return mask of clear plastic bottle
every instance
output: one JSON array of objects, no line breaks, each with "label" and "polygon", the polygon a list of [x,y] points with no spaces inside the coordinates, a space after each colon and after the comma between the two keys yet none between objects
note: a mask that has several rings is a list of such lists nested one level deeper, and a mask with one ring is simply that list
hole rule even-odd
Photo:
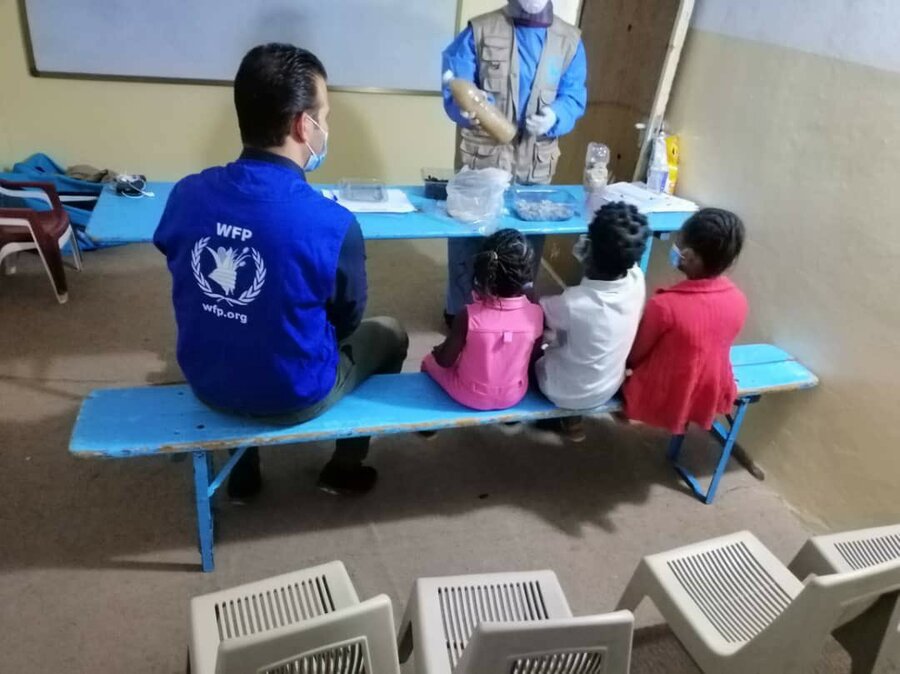
[{"label": "clear plastic bottle", "polygon": [[449,89],[455,102],[462,110],[475,116],[484,131],[500,143],[505,145],[513,141],[517,133],[517,127],[504,116],[498,108],[490,103],[483,92],[476,87],[473,82],[460,78],[454,78],[452,71],[447,70],[443,78]]},{"label": "clear plastic bottle", "polygon": [[603,201],[602,194],[608,183],[609,177],[608,165],[610,158],[609,147],[602,143],[590,142],[587,148],[583,180],[585,192],[585,209],[586,215],[590,216],[602,206]]},{"label": "clear plastic bottle", "polygon": [[647,177],[646,182],[648,189],[654,192],[661,193],[665,191],[669,175],[668,154],[666,144],[666,133],[661,130],[654,141],[651,150],[651,158],[647,170]]},{"label": "clear plastic bottle", "polygon": [[590,142],[587,148],[584,173],[584,187],[586,191],[598,191],[604,189],[608,182],[608,166],[610,158],[610,153],[609,148],[603,143]]}]

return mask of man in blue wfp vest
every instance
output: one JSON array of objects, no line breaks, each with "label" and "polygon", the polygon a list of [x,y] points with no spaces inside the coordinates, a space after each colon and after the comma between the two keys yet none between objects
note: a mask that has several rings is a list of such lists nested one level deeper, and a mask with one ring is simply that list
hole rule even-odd
[{"label": "man in blue wfp vest", "polygon": [[[449,70],[457,77],[471,81],[488,94],[502,113],[519,128],[519,133],[510,144],[500,145],[479,127],[478,123],[456,105],[445,83],[443,90],[444,107],[447,114],[461,129],[456,168],[500,168],[509,171],[517,184],[549,184],[556,170],[560,154],[558,138],[572,131],[578,119],[584,114],[587,100],[586,79],[586,57],[579,30],[554,15],[553,4],[548,0],[508,0],[506,7],[474,18],[442,54],[442,74]],[[450,324],[454,315],[471,300],[472,261],[482,243],[476,238],[450,238],[448,242],[448,281],[444,319]],[[544,236],[534,236],[529,239],[536,253],[536,264],[540,265]]]},{"label": "man in blue wfp vest", "polygon": [[[172,295],[178,331],[177,360],[197,397],[210,406],[232,414],[265,417],[288,426],[319,416],[371,374],[400,372],[408,346],[407,334],[394,318],[362,319],[367,299],[365,247],[359,224],[349,211],[323,196],[306,182],[306,174],[322,165],[327,153],[329,109],[325,67],[312,53],[288,44],[268,44],[251,49],[242,61],[234,82],[234,98],[244,151],[235,162],[183,178],[173,189],[153,242],[166,256],[173,283]],[[334,454],[319,476],[319,487],[335,493],[363,493],[375,485],[376,470],[362,464],[368,452],[369,438],[338,440]],[[234,468],[228,484],[229,495],[238,501],[255,495],[262,486],[258,451],[253,447]]]}]

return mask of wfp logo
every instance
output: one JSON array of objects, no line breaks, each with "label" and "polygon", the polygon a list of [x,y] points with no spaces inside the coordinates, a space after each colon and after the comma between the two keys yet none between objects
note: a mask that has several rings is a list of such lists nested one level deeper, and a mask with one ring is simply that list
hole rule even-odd
[{"label": "wfp logo", "polygon": [[549,59],[547,72],[549,83],[553,85],[558,85],[563,73],[563,60],[559,57],[553,57]]},{"label": "wfp logo", "polygon": [[[230,306],[246,306],[258,298],[266,279],[266,268],[262,257],[255,248],[245,247],[219,247],[215,249],[208,246],[211,237],[206,236],[198,240],[191,251],[191,266],[193,275],[201,290],[206,296],[219,302],[224,302]],[[242,291],[238,293],[239,286],[243,286],[249,281],[247,272],[241,273],[241,270],[247,267],[251,260],[254,268],[252,280]],[[206,269],[211,258],[213,265],[212,269],[205,273],[203,262],[207,261]],[[208,258],[203,256],[204,251],[208,253]],[[210,282],[215,283],[215,289]]]}]

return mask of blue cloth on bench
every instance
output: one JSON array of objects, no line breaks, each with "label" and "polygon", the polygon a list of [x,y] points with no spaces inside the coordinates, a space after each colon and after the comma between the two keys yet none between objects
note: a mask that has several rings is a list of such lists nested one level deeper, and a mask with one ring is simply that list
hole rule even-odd
[{"label": "blue cloth on bench", "polygon": [[[46,154],[37,153],[14,165],[11,172],[0,174],[0,178],[11,181],[35,181],[53,183],[59,195],[94,196],[99,198],[104,189],[104,184],[91,182],[70,177],[65,174],[65,169]],[[68,214],[81,248],[87,250],[110,246],[112,243],[95,241],[85,234],[95,202],[80,201],[64,203],[63,207]],[[38,210],[44,210],[48,207],[42,200],[20,199],[26,207]]]},{"label": "blue cloth on bench", "polygon": [[[479,412],[461,406],[453,401],[426,375],[419,373],[374,376],[327,413],[304,424],[291,427],[278,427],[267,421],[231,416],[214,411],[196,399],[186,385],[95,390],[84,403],[71,438],[70,451],[78,456],[115,458],[201,450],[224,450],[241,446],[287,444],[365,435],[382,435],[565,416],[578,413],[557,408],[534,390],[516,407],[501,411]],[[773,391],[809,388],[819,383],[815,375],[782,350],[768,345],[735,346],[731,353],[740,397],[751,396]],[[619,402],[615,400],[590,413],[610,412],[619,409]]]}]

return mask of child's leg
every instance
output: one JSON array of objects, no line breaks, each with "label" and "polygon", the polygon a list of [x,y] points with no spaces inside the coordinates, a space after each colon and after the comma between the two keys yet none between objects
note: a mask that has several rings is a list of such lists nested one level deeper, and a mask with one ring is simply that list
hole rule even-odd
[{"label": "child's leg", "polygon": [[476,410],[491,409],[483,406],[483,401],[471,389],[460,383],[455,365],[448,368],[444,368],[438,364],[433,355],[429,354],[423,361],[421,370],[431,377],[452,399],[462,405]]},{"label": "child's leg", "polygon": [[426,373],[453,398],[452,389],[453,391],[454,372],[452,368],[442,368],[437,362],[433,354],[429,353],[422,361],[421,371]]}]

